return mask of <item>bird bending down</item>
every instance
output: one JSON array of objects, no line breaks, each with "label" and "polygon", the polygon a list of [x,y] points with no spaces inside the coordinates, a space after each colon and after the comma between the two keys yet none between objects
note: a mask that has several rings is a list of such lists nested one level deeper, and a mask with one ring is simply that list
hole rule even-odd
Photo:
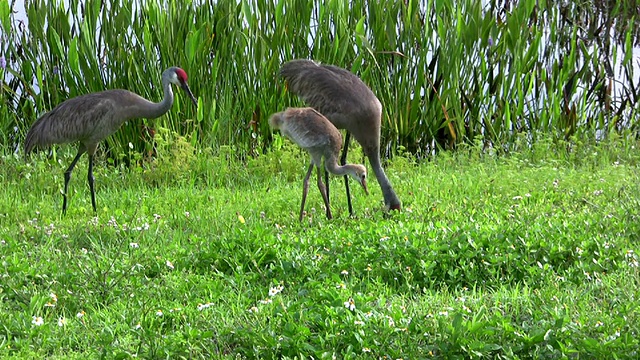
[{"label": "bird bending down", "polygon": [[272,128],[277,129],[283,134],[309,153],[311,157],[311,163],[303,182],[303,192],[300,213],[300,222],[303,217],[304,207],[308,189],[309,179],[315,165],[317,169],[317,183],[326,207],[326,215],[328,219],[332,218],[327,190],[322,181],[321,170],[323,158],[326,171],[338,175],[353,176],[361,185],[368,196],[366,177],[367,171],[365,166],[358,164],[348,164],[338,165],[337,161],[342,143],[342,138],[340,132],[328,119],[313,108],[288,108],[287,110],[273,114],[269,120],[269,124]]},{"label": "bird bending down", "polygon": [[[310,106],[314,108],[327,118],[337,129],[347,129],[345,142],[340,161],[343,166],[346,162],[347,154],[351,133],[360,144],[365,154],[368,158],[377,180],[382,190],[386,209],[400,210],[401,203],[394,191],[381,165],[380,156],[380,135],[382,111],[382,106],[379,100],[367,86],[354,74],[340,67],[329,65],[321,65],[311,60],[293,60],[283,64],[280,70],[280,76],[285,79],[289,91],[299,96]],[[345,178],[345,184],[349,210],[349,214],[353,214],[347,175]],[[327,175],[327,195],[329,191],[329,184]]]},{"label": "bird bending down", "polygon": [[55,144],[79,142],[77,155],[64,173],[63,214],[66,213],[68,184],[73,170],[81,155],[87,152],[89,158],[88,179],[93,209],[97,213],[95,197],[93,171],[93,157],[99,142],[117,131],[125,121],[137,118],[145,118],[152,119],[162,116],[172,107],[174,96],[171,84],[179,85],[197,107],[197,102],[187,83],[187,74],[182,68],[172,67],[164,71],[162,75],[162,82],[164,94],[163,100],[158,103],[153,103],[134,93],[126,90],[108,90],[79,96],[65,101],[40,117],[31,127],[26,136],[25,145],[25,157],[36,148],[45,148]]}]

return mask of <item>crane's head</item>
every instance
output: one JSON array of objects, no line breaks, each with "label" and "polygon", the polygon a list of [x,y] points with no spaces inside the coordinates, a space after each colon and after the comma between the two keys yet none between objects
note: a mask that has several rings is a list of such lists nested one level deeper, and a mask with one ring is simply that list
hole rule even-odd
[{"label": "crane's head", "polygon": [[360,164],[350,164],[349,167],[349,175],[350,175],[360,183],[364,190],[367,195],[369,194],[367,186],[366,178],[367,176],[367,171],[365,166]]},{"label": "crane's head", "polygon": [[167,75],[169,82],[170,82],[181,87],[185,91],[192,101],[197,108],[197,101],[191,91],[188,85],[187,80],[187,76],[186,72],[182,69],[178,67],[169,68],[163,75],[163,79]]}]

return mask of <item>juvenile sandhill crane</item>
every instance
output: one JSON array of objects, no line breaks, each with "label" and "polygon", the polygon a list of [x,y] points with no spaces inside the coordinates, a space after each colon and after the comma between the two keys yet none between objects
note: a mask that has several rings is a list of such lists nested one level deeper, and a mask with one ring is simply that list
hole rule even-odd
[{"label": "juvenile sandhill crane", "polygon": [[[341,157],[341,164],[345,165],[351,133],[360,144],[365,154],[368,158],[383,193],[386,209],[400,210],[401,203],[394,191],[381,165],[380,156],[380,138],[382,107],[381,103],[371,90],[354,74],[342,68],[331,65],[321,65],[311,60],[298,59],[283,63],[279,74],[285,79],[288,90],[302,98],[308,105],[314,108],[326,117],[338,128],[347,130],[344,147]],[[345,177],[345,184],[348,202],[349,214],[353,214],[347,175]],[[328,177],[326,177],[328,195],[329,189]]]},{"label": "juvenile sandhill crane", "polygon": [[31,127],[27,134],[25,142],[25,157],[36,148],[45,148],[55,144],[79,142],[77,155],[64,173],[63,214],[66,213],[68,184],[73,170],[81,155],[87,152],[89,157],[88,178],[93,209],[96,213],[93,168],[93,156],[99,142],[117,131],[125,121],[137,118],[145,118],[152,119],[162,116],[172,107],[174,96],[171,84],[179,85],[187,94],[197,107],[197,102],[187,83],[187,74],[182,68],[172,67],[164,71],[162,75],[162,82],[164,94],[163,100],[158,103],[153,103],[134,93],[126,90],[108,90],[79,96],[65,101],[40,117]]},{"label": "juvenile sandhill crane", "polygon": [[368,195],[366,179],[366,167],[359,164],[344,164],[340,166],[337,162],[342,142],[342,137],[339,131],[328,119],[313,108],[288,108],[287,110],[273,114],[269,119],[269,124],[272,128],[277,129],[283,134],[309,153],[311,157],[311,163],[303,182],[303,192],[299,219],[302,221],[305,202],[308,190],[309,179],[315,165],[317,169],[317,184],[326,206],[326,215],[328,219],[332,218],[328,196],[325,186],[322,181],[321,170],[323,158],[326,171],[339,175],[351,176],[361,184],[366,194]]}]

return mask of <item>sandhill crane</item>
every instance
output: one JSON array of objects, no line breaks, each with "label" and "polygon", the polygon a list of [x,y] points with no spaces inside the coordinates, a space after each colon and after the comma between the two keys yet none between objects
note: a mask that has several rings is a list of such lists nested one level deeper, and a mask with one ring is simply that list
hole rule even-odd
[{"label": "sandhill crane", "polygon": [[[383,193],[386,209],[400,210],[401,203],[394,191],[381,165],[380,156],[380,136],[382,109],[381,103],[369,88],[354,74],[342,68],[331,65],[321,65],[311,60],[298,59],[283,63],[279,74],[285,79],[287,87],[292,93],[298,95],[310,106],[314,108],[326,117],[338,128],[347,130],[344,147],[341,158],[341,165],[346,163],[350,134],[360,143],[365,154],[368,158]],[[349,211],[352,216],[353,212],[347,176],[345,176],[345,182]],[[329,185],[327,176],[327,194]]]},{"label": "sandhill crane", "polygon": [[180,86],[187,94],[197,107],[197,102],[187,83],[187,74],[182,68],[172,67],[164,71],[162,75],[162,82],[164,94],[163,100],[158,103],[153,103],[134,93],[126,90],[108,90],[79,96],[65,101],[40,117],[31,127],[26,136],[25,145],[25,157],[36,148],[44,148],[54,144],[61,144],[75,142],[79,142],[77,155],[64,173],[63,214],[66,213],[68,185],[72,171],[82,154],[87,152],[89,157],[88,178],[93,209],[96,212],[93,170],[93,156],[99,142],[117,131],[125,121],[137,118],[146,118],[151,119],[159,117],[166,113],[172,106],[174,99],[171,83]]},{"label": "sandhill crane", "polygon": [[313,108],[289,108],[284,111],[273,114],[269,119],[269,124],[272,128],[280,130],[282,134],[290,139],[309,153],[311,157],[311,163],[303,182],[303,192],[299,219],[302,221],[309,180],[314,165],[317,169],[317,184],[326,206],[326,215],[328,219],[332,218],[327,191],[321,177],[321,168],[323,158],[326,171],[339,175],[351,176],[361,184],[366,194],[368,194],[366,179],[367,168],[359,164],[344,164],[340,166],[337,162],[342,142],[342,137],[339,131],[328,119]]}]

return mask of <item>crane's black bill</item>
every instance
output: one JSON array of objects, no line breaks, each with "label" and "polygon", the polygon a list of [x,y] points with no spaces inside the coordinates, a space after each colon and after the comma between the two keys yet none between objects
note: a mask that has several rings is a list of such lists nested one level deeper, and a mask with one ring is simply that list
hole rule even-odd
[{"label": "crane's black bill", "polygon": [[196,107],[197,109],[198,102],[196,98],[195,98],[188,85],[186,82],[183,82],[181,86],[181,88],[185,91],[192,101]]}]

